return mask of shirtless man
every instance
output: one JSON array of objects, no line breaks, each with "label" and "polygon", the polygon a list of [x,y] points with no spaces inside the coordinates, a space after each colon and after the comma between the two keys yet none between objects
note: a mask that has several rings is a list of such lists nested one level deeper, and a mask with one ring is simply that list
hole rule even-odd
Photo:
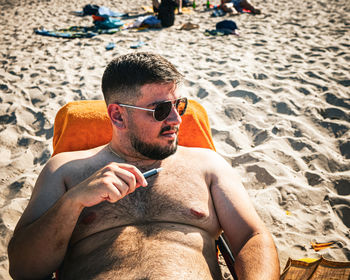
[{"label": "shirtless man", "polygon": [[[18,223],[8,249],[11,275],[15,279],[42,279],[59,268],[59,279],[70,280],[85,279],[130,279],[134,280],[149,279],[222,279],[216,256],[214,241],[223,230],[236,260],[235,269],[239,279],[279,279],[279,263],[275,247],[270,234],[256,213],[238,176],[224,159],[212,150],[177,146],[177,135],[186,103],[179,85],[182,77],[172,64],[160,56],[148,53],[133,53],[117,57],[108,65],[103,76],[102,87],[113,128],[113,135],[110,143],[90,150],[60,153],[49,160],[39,176],[29,203]],[[146,180],[141,173],[147,170],[161,167],[162,171]]]},{"label": "shirtless man", "polygon": [[243,9],[250,10],[252,14],[261,14],[261,11],[253,6],[247,1],[249,0],[221,0],[221,6],[220,6],[222,10],[231,14],[235,12],[234,11],[241,13],[243,12]]}]

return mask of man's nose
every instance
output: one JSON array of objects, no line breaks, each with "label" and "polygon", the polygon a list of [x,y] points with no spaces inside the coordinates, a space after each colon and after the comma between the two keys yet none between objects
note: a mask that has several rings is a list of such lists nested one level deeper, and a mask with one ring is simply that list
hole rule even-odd
[{"label": "man's nose", "polygon": [[177,110],[175,106],[172,106],[172,107],[171,111],[169,115],[165,120],[166,123],[176,125],[180,124],[182,121],[182,119]]}]

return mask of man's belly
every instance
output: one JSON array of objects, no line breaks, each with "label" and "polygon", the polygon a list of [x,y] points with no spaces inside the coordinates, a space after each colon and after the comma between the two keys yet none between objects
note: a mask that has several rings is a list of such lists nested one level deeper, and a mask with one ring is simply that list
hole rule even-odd
[{"label": "man's belly", "polygon": [[212,236],[202,229],[188,225],[173,223],[147,223],[149,224],[123,226],[96,233],[80,241],[68,250],[66,259],[60,270],[60,279],[85,279],[128,279],[132,280],[151,279],[221,279],[221,273],[216,259],[215,244]]}]

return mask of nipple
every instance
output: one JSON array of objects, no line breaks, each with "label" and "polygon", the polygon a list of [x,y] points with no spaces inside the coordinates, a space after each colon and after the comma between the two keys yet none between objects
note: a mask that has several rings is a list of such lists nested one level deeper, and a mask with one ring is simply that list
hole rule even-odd
[{"label": "nipple", "polygon": [[91,212],[89,213],[88,213],[82,218],[81,223],[85,225],[89,225],[90,224],[94,222],[92,221],[94,221],[96,217],[96,213],[95,212]]},{"label": "nipple", "polygon": [[199,219],[204,217],[205,215],[205,213],[198,211],[192,208],[190,210],[191,214],[195,216],[195,217]]}]

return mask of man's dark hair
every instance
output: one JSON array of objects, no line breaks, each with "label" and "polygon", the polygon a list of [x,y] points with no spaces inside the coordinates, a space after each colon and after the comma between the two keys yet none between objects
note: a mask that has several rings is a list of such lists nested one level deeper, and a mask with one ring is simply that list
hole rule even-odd
[{"label": "man's dark hair", "polygon": [[128,102],[137,98],[141,94],[140,89],[143,85],[155,83],[163,84],[170,83],[174,83],[177,85],[182,81],[182,75],[177,70],[174,65],[160,55],[143,52],[122,55],[112,60],[105,69],[102,80],[102,89],[105,100],[107,104],[114,102]]}]

